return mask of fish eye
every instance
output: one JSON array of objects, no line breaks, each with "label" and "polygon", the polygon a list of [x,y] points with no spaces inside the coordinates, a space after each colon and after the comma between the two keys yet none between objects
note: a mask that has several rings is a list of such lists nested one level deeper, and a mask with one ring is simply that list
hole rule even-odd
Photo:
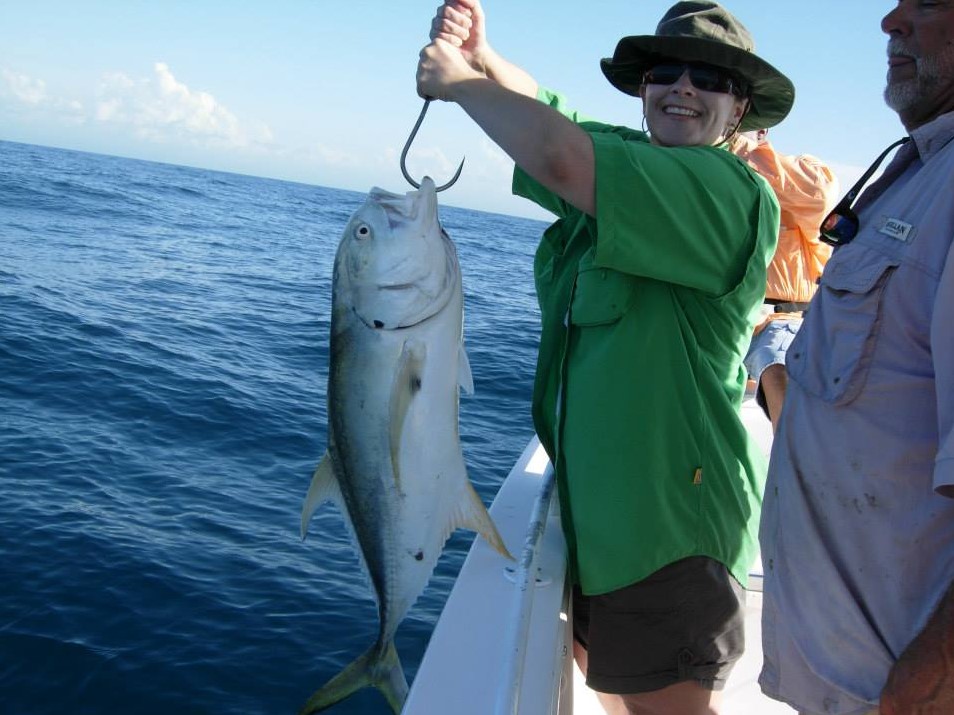
[{"label": "fish eye", "polygon": [[372,233],[372,229],[368,224],[364,223],[359,223],[353,230],[353,234],[356,239],[366,239],[371,237]]}]

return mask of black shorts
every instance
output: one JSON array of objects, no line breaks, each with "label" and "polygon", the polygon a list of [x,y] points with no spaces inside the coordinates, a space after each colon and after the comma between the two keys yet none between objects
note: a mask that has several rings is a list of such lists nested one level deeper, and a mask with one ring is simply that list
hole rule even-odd
[{"label": "black shorts", "polygon": [[667,565],[642,581],[606,594],[586,596],[575,586],[573,597],[573,635],[588,652],[587,684],[594,690],[607,693],[628,694],[654,691],[684,681],[694,681],[711,690],[722,690],[734,663],[741,657],[744,647],[744,590],[722,563],[706,557],[694,556]]}]

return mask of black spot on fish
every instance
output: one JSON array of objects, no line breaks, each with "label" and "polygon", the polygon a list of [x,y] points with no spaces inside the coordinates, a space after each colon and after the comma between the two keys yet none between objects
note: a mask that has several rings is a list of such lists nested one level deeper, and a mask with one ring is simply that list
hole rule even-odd
[{"label": "black spot on fish", "polygon": [[412,394],[416,393],[421,390],[422,385],[422,381],[420,375],[412,375],[410,378],[410,387]]},{"label": "black spot on fish", "polygon": [[384,323],[382,321],[378,320],[373,320],[375,328],[380,329],[384,327]]},{"label": "black spot on fish", "polygon": [[424,557],[423,551],[418,551],[414,556],[414,558],[418,561],[422,561]]}]

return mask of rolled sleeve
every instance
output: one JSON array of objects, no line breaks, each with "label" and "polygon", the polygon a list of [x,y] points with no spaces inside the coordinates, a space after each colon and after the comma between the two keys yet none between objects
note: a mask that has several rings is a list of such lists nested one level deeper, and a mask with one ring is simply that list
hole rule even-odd
[{"label": "rolled sleeve", "polygon": [[[515,165],[511,188],[513,194],[530,200],[561,218],[565,218],[575,210],[569,204],[537,181],[518,166]],[[597,122],[570,108],[564,95],[539,86],[536,99],[579,125],[589,133],[611,132],[630,138],[640,138],[645,140],[645,134],[623,127],[618,127]]]},{"label": "rolled sleeve", "polygon": [[[715,147],[656,147],[646,143],[628,142],[611,133],[592,134],[596,156],[598,240],[596,262],[603,267],[684,286],[718,296],[729,292],[742,278],[757,246],[770,256],[775,246],[779,217],[778,203],[769,185],[729,152]],[[760,236],[773,237],[772,245],[758,246]],[[645,240],[632,241],[634,226]]]}]

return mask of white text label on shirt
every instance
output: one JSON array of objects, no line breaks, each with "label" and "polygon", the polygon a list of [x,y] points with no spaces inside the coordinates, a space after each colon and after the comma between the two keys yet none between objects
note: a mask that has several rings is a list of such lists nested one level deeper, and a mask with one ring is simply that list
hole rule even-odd
[{"label": "white text label on shirt", "polygon": [[898,219],[885,217],[879,232],[896,240],[903,242],[907,242],[914,226]]}]

